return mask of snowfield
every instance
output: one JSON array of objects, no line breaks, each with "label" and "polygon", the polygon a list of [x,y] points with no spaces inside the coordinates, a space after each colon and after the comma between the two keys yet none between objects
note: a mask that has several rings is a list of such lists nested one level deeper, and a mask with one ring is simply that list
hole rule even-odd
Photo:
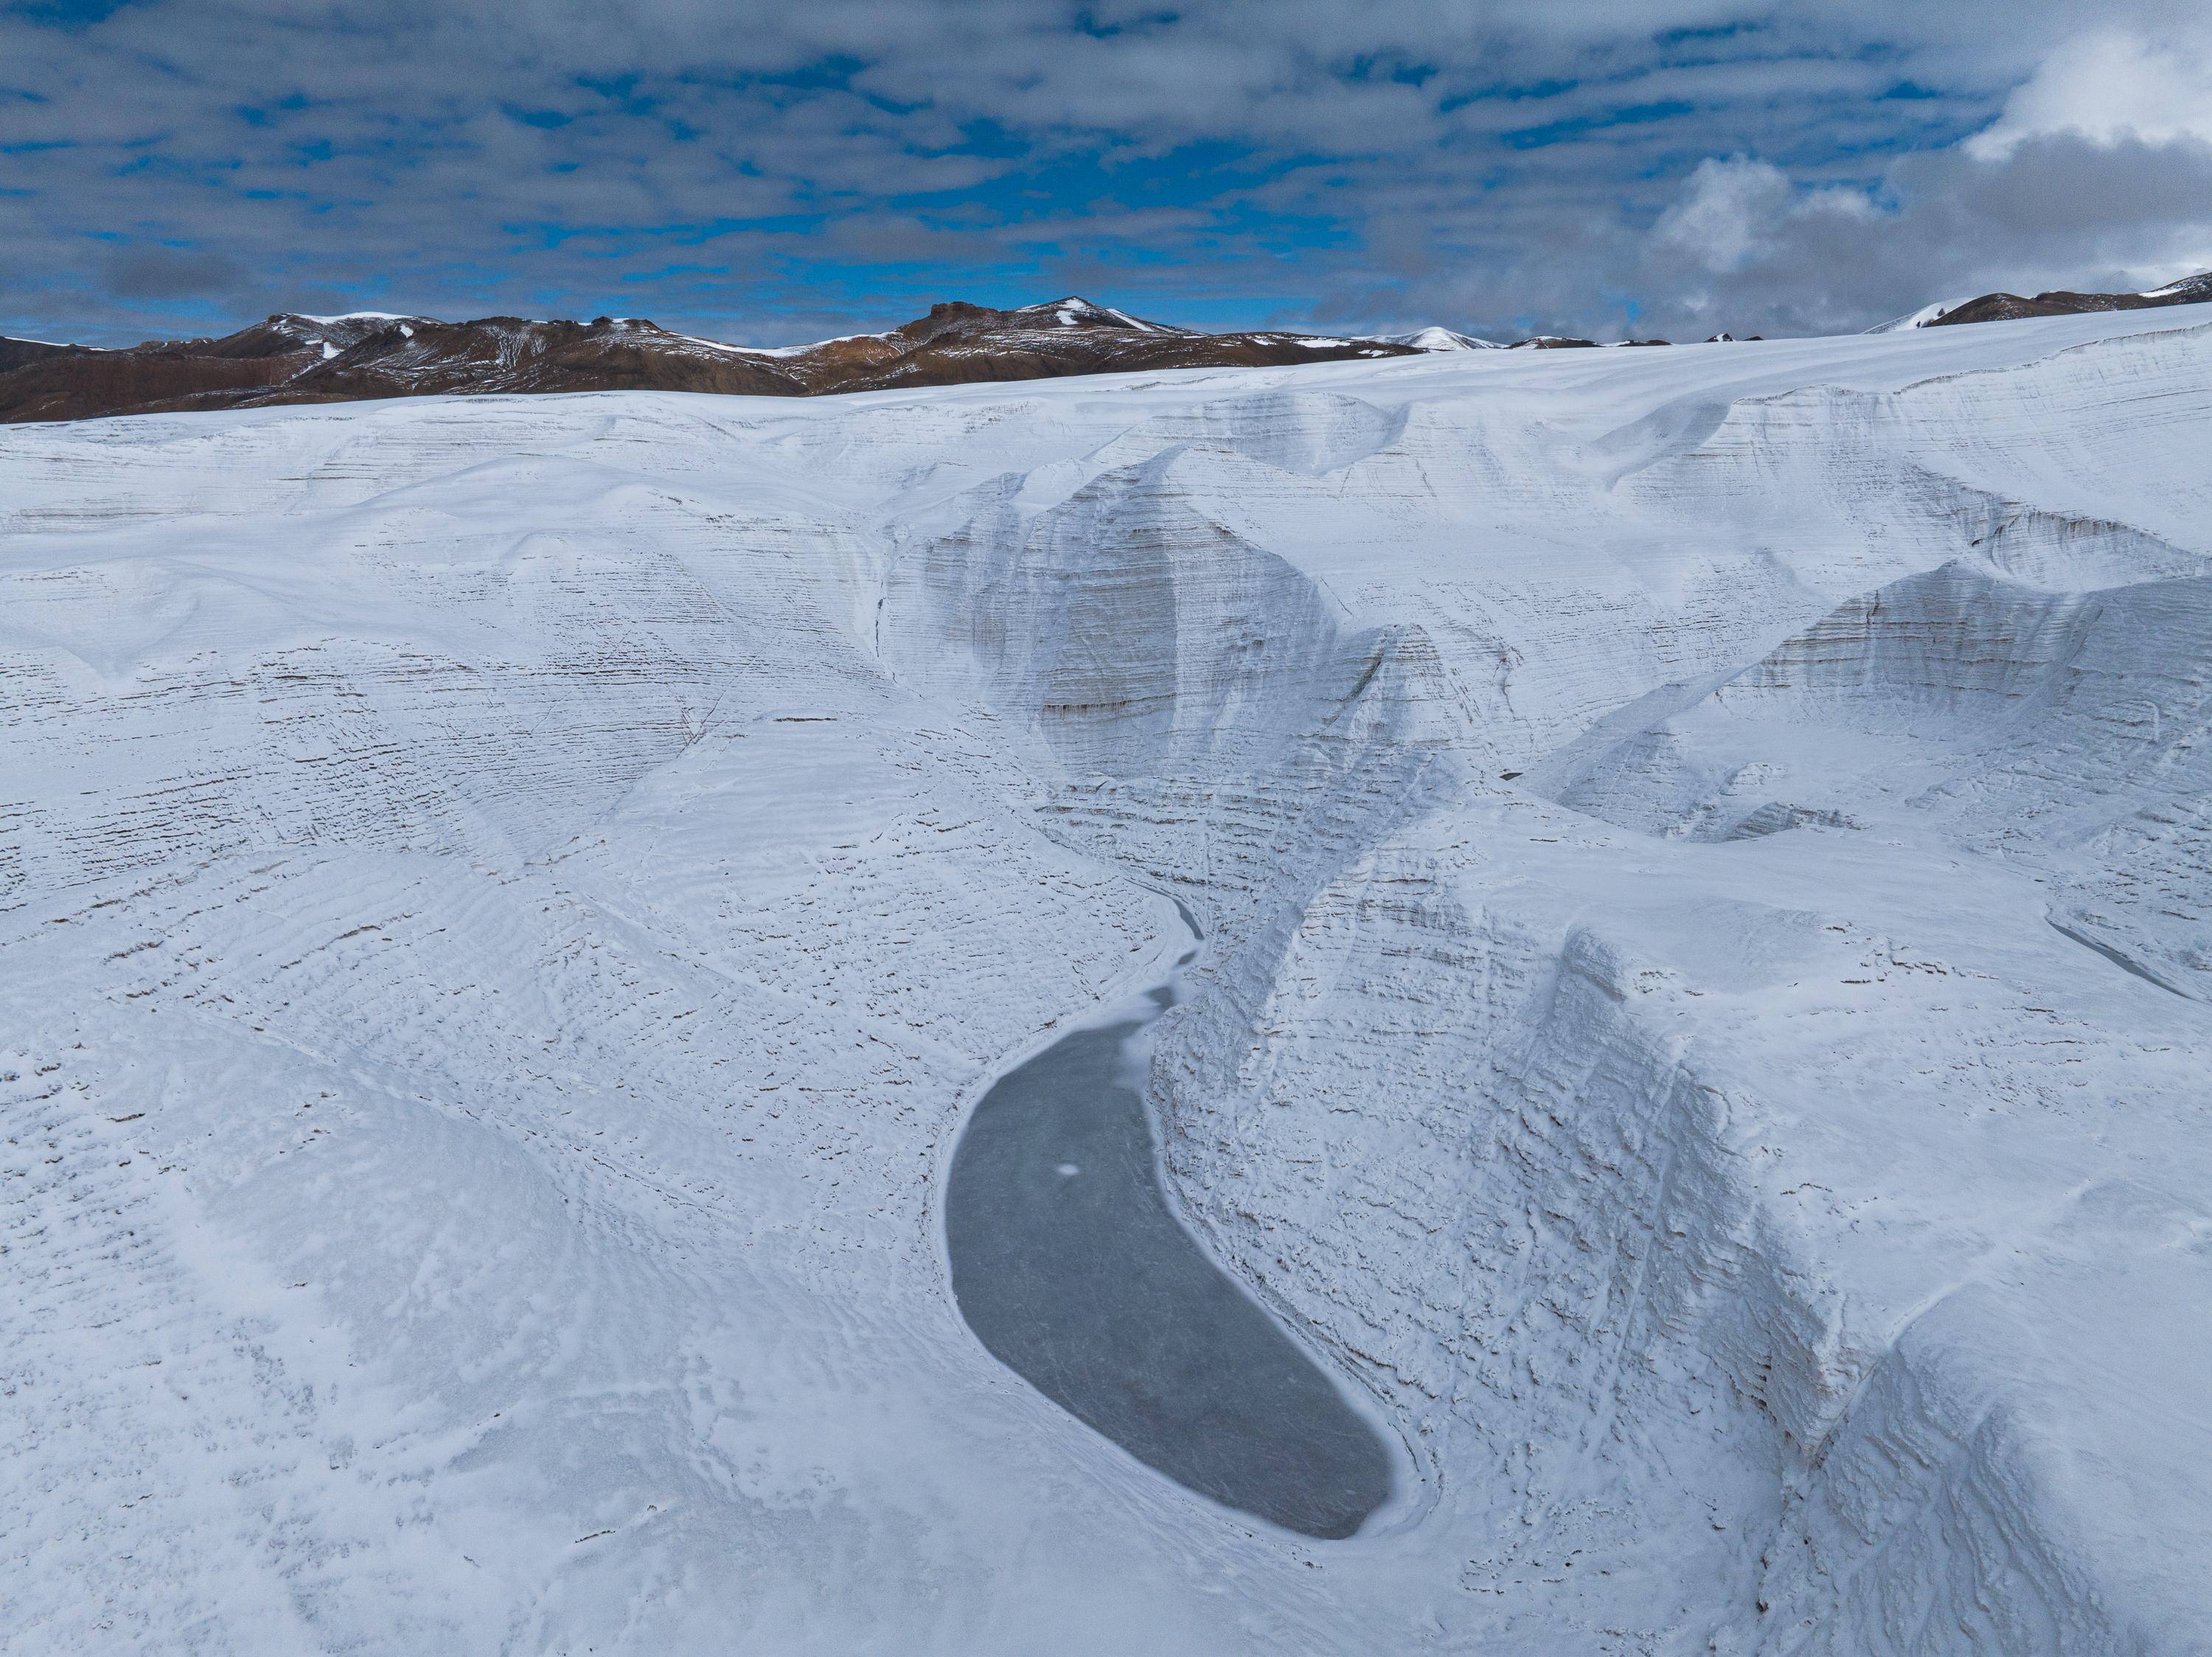
[{"label": "snowfield", "polygon": [[[2212,1642],[2212,307],[1630,352],[1498,352],[776,400],[642,393],[408,400],[6,428],[0,449],[0,1575],[10,1648],[29,1653],[1246,1654],[2185,1654]],[[940,1192],[963,1114],[1006,1069],[1164,978],[1190,942],[1178,899],[1208,939],[1150,1048],[1164,1178],[1191,1228],[1401,1441],[1407,1488],[1354,1538],[1318,1543],[1211,1504],[1123,1454],[995,1362],[962,1322],[946,1279]]]}]

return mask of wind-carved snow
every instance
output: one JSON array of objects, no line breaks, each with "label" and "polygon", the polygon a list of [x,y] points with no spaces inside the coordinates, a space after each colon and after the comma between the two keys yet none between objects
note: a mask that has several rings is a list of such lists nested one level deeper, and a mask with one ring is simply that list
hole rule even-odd
[{"label": "wind-carved snow", "polygon": [[[1023,1652],[2179,1652],[2203,1649],[2200,1584],[2212,1556],[2212,1219],[2202,1112],[2212,1031],[2207,759],[2212,326],[2186,309],[1675,352],[1490,353],[768,402],[643,394],[398,402],[13,429],[0,438],[0,1088],[10,1627],[39,1648]],[[1194,1232],[1402,1441],[1414,1486],[1353,1539],[1316,1544],[1208,1503],[1119,1453],[991,1360],[950,1299],[937,1195],[962,1115],[1012,1065],[1170,973],[1188,939],[1179,902],[1208,935],[1151,1060],[1165,1181]]]}]

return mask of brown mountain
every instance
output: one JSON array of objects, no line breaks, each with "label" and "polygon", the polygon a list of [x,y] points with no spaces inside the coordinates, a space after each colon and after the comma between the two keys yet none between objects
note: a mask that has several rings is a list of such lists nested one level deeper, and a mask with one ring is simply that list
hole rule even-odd
[{"label": "brown mountain", "polygon": [[2046,291],[2029,297],[2002,292],[1987,294],[1958,305],[1920,326],[1929,326],[2106,311],[2127,310],[2212,302],[2212,272],[2206,272],[2147,293],[2087,293],[2063,290]]},{"label": "brown mountain", "polygon": [[116,350],[0,338],[0,422],[72,419],[118,414],[341,401],[453,393],[495,393],[646,389],[763,395],[795,395],[1164,369],[1255,366],[1420,354],[1395,343],[1267,332],[1210,334],[1150,322],[1074,297],[1009,311],[948,302],[900,328],[791,348],[744,348],[670,332],[645,320],[599,318],[587,324],[495,317],[459,323],[367,314],[331,318],[281,314],[222,338],[158,341]]}]

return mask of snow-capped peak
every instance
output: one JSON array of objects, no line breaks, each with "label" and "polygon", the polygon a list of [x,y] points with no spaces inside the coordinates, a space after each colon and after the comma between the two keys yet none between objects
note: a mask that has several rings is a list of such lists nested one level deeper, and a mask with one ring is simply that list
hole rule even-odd
[{"label": "snow-capped peak", "polygon": [[1378,336],[1385,343],[1401,345],[1422,351],[1455,351],[1503,349],[1496,343],[1433,325],[1413,332]]},{"label": "snow-capped peak", "polygon": [[1164,333],[1180,332],[1148,321],[1116,308],[1100,305],[1077,295],[1068,295],[1054,301],[1024,308],[1026,313],[1048,313],[1058,326],[1118,325],[1143,333]]}]

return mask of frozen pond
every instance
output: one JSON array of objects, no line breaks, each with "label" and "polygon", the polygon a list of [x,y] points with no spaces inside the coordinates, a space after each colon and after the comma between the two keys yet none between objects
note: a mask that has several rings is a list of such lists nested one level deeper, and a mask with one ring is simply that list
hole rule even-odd
[{"label": "frozen pond", "polygon": [[1376,1433],[1309,1355],[1199,1246],[1171,1213],[1158,1181],[1151,1126],[1125,1049],[1146,1020],[1073,1033],[1001,1079],[979,1104],[954,1154],[945,1200],[953,1290],[969,1325],[994,1355],[1070,1412],[1149,1465],[1206,1496],[1312,1537],[1346,1538],[1391,1496],[1390,1458]]}]

